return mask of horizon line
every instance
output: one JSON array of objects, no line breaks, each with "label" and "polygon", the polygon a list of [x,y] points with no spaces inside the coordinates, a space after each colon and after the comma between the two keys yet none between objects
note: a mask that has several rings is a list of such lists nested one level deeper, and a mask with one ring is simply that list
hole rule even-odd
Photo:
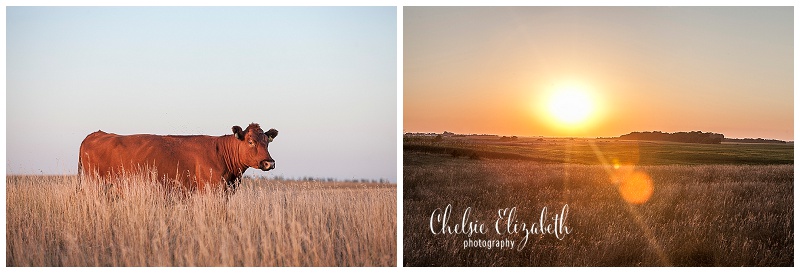
[{"label": "horizon line", "polygon": [[[404,130],[403,135],[408,133],[415,134],[442,134],[445,132],[452,133],[456,135],[474,135],[481,136],[479,135],[490,136],[506,136],[510,137],[512,136],[536,138],[534,137],[545,138],[572,138],[587,139],[610,138],[617,138],[623,135],[611,136],[581,136],[583,137],[575,136],[557,136],[535,135],[511,135],[492,133],[457,133],[453,131],[444,130],[440,133],[436,132],[413,132]],[[774,140],[782,141],[787,142],[794,142],[793,138],[791,140],[772,138],[754,137],[732,138],[725,135],[724,139],[751,139]],[[695,130],[693,131],[677,131],[673,132],[659,131],[632,131],[628,133],[639,132],[657,132],[668,133],[691,132],[716,133],[726,135],[723,133],[714,132],[710,131]]]}]

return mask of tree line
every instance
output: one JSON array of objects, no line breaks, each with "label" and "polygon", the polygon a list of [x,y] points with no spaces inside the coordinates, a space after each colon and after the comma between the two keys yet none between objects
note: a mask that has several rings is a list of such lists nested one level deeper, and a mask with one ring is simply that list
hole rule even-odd
[{"label": "tree line", "polygon": [[688,143],[715,144],[720,144],[725,139],[724,135],[719,133],[695,131],[687,132],[681,132],[669,133],[658,131],[651,132],[633,132],[620,136],[619,139],[624,140],[641,140],[666,141]]}]

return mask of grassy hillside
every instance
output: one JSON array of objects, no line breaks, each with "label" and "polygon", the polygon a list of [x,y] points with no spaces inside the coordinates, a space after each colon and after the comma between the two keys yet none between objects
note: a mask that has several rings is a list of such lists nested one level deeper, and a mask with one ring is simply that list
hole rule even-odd
[{"label": "grassy hillside", "polygon": [[111,195],[92,181],[84,181],[80,187],[75,176],[8,176],[6,186],[7,198],[6,263],[10,266],[394,266],[396,262],[396,187],[392,184],[289,182],[266,180],[245,180],[235,195],[195,194],[188,197],[168,193],[142,176],[125,177],[116,183],[129,184]]}]

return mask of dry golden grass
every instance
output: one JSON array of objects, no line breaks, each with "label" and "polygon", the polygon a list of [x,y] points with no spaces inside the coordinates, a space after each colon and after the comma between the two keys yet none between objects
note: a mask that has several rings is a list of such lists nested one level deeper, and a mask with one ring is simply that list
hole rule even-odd
[{"label": "dry golden grass", "polygon": [[396,187],[392,184],[349,184],[247,180],[235,194],[226,198],[223,194],[192,194],[187,197],[167,193],[143,176],[121,177],[129,184],[110,196],[94,181],[84,181],[80,186],[76,176],[7,176],[7,199],[6,262],[8,266],[394,266],[396,262]]},{"label": "dry golden grass", "polygon": [[[602,165],[545,164],[511,160],[472,160],[442,155],[406,153],[404,157],[403,183],[404,229],[404,266],[794,266],[793,165],[696,165],[638,166],[636,170],[648,174],[654,185],[652,197],[643,204],[627,204]],[[462,234],[431,234],[430,224],[432,211],[452,203],[453,211],[449,226],[460,225],[465,208],[472,207],[471,219],[485,222],[490,231],[486,234],[473,235],[471,239],[505,239],[520,240],[521,236],[496,234],[493,222],[499,209],[517,207],[520,220],[530,223],[537,220],[542,207],[548,207],[552,213],[558,213],[564,204],[569,204],[569,215],[566,221],[572,232],[561,241],[550,235],[534,235],[522,251],[463,247],[463,241],[469,238]]]}]

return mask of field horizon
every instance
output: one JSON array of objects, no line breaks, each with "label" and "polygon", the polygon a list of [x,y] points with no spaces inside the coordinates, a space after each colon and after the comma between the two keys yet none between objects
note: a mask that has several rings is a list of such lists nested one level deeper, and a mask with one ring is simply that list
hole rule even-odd
[{"label": "field horizon", "polygon": [[[461,133],[445,130],[440,130],[436,131],[404,131],[404,136],[407,137],[432,136],[441,135],[448,135],[456,137],[513,137],[515,136],[521,139],[525,138],[530,139],[536,139],[541,138],[551,140],[563,140],[567,139],[580,140],[611,140],[618,139],[626,134],[615,136],[602,135],[594,136],[559,136],[515,134],[503,134],[479,132],[473,132]],[[776,140],[783,141],[787,144],[794,143],[793,139],[789,140],[785,139],[769,138],[764,138],[759,136],[753,137],[741,137],[733,138],[725,136],[726,140],[744,140],[749,139],[758,140]],[[636,133],[640,131],[633,131],[629,133]],[[689,131],[692,132],[705,132],[703,131]],[[652,131],[655,132],[662,132],[660,131]]]},{"label": "field horizon", "polygon": [[450,155],[456,157],[507,159],[524,160],[545,163],[573,163],[593,165],[658,165],[681,164],[699,165],[706,164],[794,164],[793,143],[738,143],[724,142],[718,144],[685,143],[668,141],[579,138],[499,137],[492,135],[475,135],[443,137],[439,135],[435,136],[403,135],[403,152],[419,152]]}]

